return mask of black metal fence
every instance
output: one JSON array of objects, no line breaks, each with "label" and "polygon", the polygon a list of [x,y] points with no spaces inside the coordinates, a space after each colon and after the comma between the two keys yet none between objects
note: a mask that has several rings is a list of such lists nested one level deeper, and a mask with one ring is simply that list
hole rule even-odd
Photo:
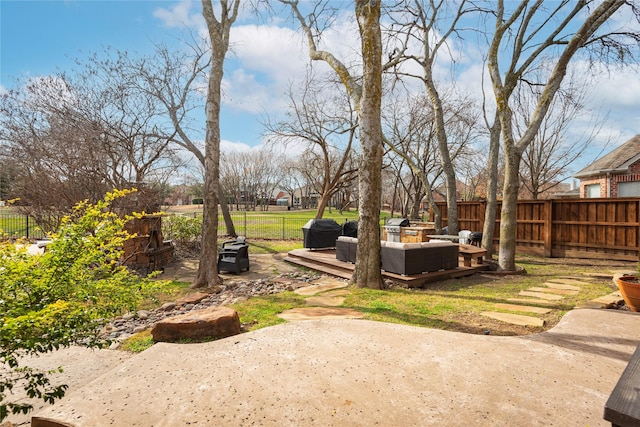
[{"label": "black metal fence", "polygon": [[[263,215],[236,211],[230,213],[235,229],[236,234],[252,239],[279,240],[302,240],[303,236],[302,227],[313,217],[303,218],[298,216],[284,215]],[[163,234],[165,239],[174,239],[177,234],[180,233],[170,219],[163,222]],[[221,214],[218,219],[218,236],[230,235]],[[345,217],[334,217],[329,215],[323,217],[326,219],[333,219],[339,224],[345,223]],[[191,218],[201,219],[201,213],[185,215]],[[382,225],[385,220],[381,220]]]},{"label": "black metal fence", "polygon": [[[288,215],[263,215],[236,211],[231,213],[236,233],[251,239],[282,240],[303,240],[302,227],[313,217],[304,218]],[[43,239],[47,234],[38,227],[33,217],[17,213],[13,210],[0,208],[0,236],[4,235],[13,238],[25,238],[29,240]],[[165,239],[173,239],[179,231],[174,228],[170,221],[163,221],[163,234]],[[222,216],[220,214],[218,235],[223,236],[229,234]],[[324,219],[333,219],[340,224],[344,223],[345,217],[333,216],[329,214]],[[195,214],[183,214],[182,216],[197,219],[203,218],[201,213]],[[381,227],[385,222],[386,218],[381,218]]]},{"label": "black metal fence", "polygon": [[46,233],[37,225],[35,219],[28,215],[20,214],[11,209],[0,208],[0,237],[5,236],[12,238],[25,238],[29,240],[41,239],[44,238]]}]

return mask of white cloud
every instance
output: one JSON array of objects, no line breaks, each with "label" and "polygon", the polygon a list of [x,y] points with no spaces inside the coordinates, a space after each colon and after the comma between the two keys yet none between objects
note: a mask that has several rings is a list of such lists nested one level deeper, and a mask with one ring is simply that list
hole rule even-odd
[{"label": "white cloud", "polygon": [[283,109],[287,106],[286,93],[289,84],[305,74],[305,66],[308,60],[303,48],[301,36],[289,29],[265,25],[243,25],[232,28],[230,54],[227,59],[227,64],[235,66],[230,73],[226,75],[224,84],[225,102],[231,109],[256,114]]},{"label": "white cloud", "polygon": [[169,8],[159,8],[154,11],[153,16],[156,18],[161,20],[165,26],[170,28],[179,27],[196,27],[196,28],[204,26],[204,20],[199,9],[194,11],[192,11],[193,2],[189,0],[181,0]]},{"label": "white cloud", "polygon": [[[310,61],[305,38],[303,32],[271,23],[264,25],[240,25],[232,27],[230,54],[227,59],[227,63],[238,67],[225,67],[234,70],[225,77],[225,102],[230,108],[255,114],[266,112],[271,115],[278,115],[284,111],[289,103],[287,93],[291,84],[295,87],[305,78]],[[347,66],[358,62],[359,43],[355,23],[344,16],[330,29],[324,33],[319,47],[332,53]],[[329,70],[328,64],[316,61],[311,66],[323,73]]]},{"label": "white cloud", "polygon": [[222,139],[220,145],[220,150],[222,153],[237,152],[245,152],[250,151],[256,147],[249,146],[247,143],[226,140]]},{"label": "white cloud", "polygon": [[617,145],[640,133],[640,77],[634,67],[628,66],[612,67],[608,69],[583,61],[574,63],[577,76],[582,76],[588,86],[586,105],[587,111],[595,118],[606,118],[597,140],[602,144],[611,140]]}]

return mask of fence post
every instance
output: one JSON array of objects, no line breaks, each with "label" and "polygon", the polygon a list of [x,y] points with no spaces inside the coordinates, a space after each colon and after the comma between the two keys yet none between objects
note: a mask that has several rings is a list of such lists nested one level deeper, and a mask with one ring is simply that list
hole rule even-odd
[{"label": "fence post", "polygon": [[552,234],[553,212],[553,199],[545,200],[544,207],[544,232],[543,236],[544,242],[544,256],[548,258],[552,258]]},{"label": "fence post", "polygon": [[477,214],[479,220],[478,224],[479,230],[476,231],[483,232],[484,228],[486,209],[486,202],[481,200],[477,206],[478,211]]},{"label": "fence post", "polygon": [[249,238],[248,234],[247,225],[247,213],[245,209],[244,214],[244,234],[246,238]]},{"label": "fence post", "polygon": [[282,220],[282,240],[285,240],[285,218],[283,215]]},{"label": "fence post", "polygon": [[29,237],[29,215],[26,215],[26,238],[28,241]]}]

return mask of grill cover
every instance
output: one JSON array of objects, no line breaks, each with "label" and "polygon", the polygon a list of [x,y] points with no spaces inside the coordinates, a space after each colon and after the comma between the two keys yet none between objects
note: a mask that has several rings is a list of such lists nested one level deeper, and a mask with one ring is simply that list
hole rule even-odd
[{"label": "grill cover", "polygon": [[309,221],[302,227],[304,239],[304,247],[306,248],[313,249],[335,247],[337,238],[341,235],[342,228],[334,219],[313,219]]},{"label": "grill cover", "polygon": [[392,218],[387,221],[386,225],[389,226],[407,227],[411,224],[407,218]]},{"label": "grill cover", "polygon": [[346,221],[342,226],[342,235],[345,236],[357,238],[358,226],[358,222],[356,221]]}]

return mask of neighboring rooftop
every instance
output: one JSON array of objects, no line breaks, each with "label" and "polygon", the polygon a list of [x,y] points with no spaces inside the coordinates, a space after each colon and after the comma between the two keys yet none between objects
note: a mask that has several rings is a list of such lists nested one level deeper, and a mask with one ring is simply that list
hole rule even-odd
[{"label": "neighboring rooftop", "polygon": [[575,174],[575,178],[583,178],[596,175],[602,175],[608,173],[625,173],[631,165],[640,159],[640,135],[637,135],[632,138],[620,146],[604,156],[598,159]]}]

